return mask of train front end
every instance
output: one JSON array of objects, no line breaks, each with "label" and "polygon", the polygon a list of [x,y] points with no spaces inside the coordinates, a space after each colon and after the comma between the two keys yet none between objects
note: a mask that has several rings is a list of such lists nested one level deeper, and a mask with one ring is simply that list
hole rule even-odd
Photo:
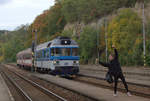
[{"label": "train front end", "polygon": [[55,40],[54,44],[51,44],[51,55],[50,59],[52,63],[52,66],[50,66],[54,68],[53,73],[55,73],[57,75],[62,75],[66,76],[67,75],[76,75],[79,71],[79,60],[80,58],[78,52],[79,47],[75,41],[68,38],[63,37],[59,38],[56,40]]}]

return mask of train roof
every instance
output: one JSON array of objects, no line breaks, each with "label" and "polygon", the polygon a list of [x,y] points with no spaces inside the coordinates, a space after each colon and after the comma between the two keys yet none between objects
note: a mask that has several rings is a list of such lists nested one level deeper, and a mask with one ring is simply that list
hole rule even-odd
[{"label": "train roof", "polygon": [[24,54],[32,54],[31,48],[28,48],[28,49],[21,51],[16,55],[18,56]]},{"label": "train roof", "polygon": [[78,47],[78,44],[73,40],[67,37],[57,37],[57,38],[51,41],[41,44],[36,47],[36,50],[39,50],[44,49],[50,47]]}]

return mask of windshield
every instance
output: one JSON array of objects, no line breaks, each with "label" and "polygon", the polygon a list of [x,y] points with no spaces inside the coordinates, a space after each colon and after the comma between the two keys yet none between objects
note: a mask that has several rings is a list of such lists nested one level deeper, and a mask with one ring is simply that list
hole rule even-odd
[{"label": "windshield", "polygon": [[78,48],[72,48],[72,56],[78,56]]},{"label": "windshield", "polygon": [[64,56],[71,56],[71,49],[69,48],[62,48],[61,51],[61,55]]},{"label": "windshield", "polygon": [[52,48],[51,51],[51,56],[78,56],[78,48]]}]

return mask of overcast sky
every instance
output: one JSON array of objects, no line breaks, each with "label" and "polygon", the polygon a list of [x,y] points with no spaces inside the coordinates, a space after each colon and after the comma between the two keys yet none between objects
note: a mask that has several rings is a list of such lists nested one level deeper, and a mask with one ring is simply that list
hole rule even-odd
[{"label": "overcast sky", "polygon": [[45,10],[49,8],[50,8],[50,6],[54,5],[54,0],[0,0],[0,30],[4,29],[7,30],[14,30],[16,27],[21,25],[22,24],[31,24],[34,20],[36,16],[40,14]]}]

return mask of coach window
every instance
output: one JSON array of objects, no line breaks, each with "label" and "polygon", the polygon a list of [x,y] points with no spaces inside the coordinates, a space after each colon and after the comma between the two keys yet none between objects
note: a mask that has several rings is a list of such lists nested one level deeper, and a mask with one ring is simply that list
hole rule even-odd
[{"label": "coach window", "polygon": [[38,52],[40,51],[36,52],[37,58],[40,58],[40,52]]},{"label": "coach window", "polygon": [[36,58],[38,58],[38,52],[36,52]]},{"label": "coach window", "polygon": [[38,54],[38,58],[42,58],[42,51],[39,51]]},{"label": "coach window", "polygon": [[44,58],[46,58],[46,53],[47,55],[46,50],[46,49],[42,52],[44,52]]},{"label": "coach window", "polygon": [[46,57],[49,58],[49,49],[47,49],[46,52]]},{"label": "coach window", "polygon": [[39,58],[42,58],[42,51],[39,51]]},{"label": "coach window", "polygon": [[23,57],[25,57],[25,59],[31,59],[31,55],[29,54],[27,54]]}]

